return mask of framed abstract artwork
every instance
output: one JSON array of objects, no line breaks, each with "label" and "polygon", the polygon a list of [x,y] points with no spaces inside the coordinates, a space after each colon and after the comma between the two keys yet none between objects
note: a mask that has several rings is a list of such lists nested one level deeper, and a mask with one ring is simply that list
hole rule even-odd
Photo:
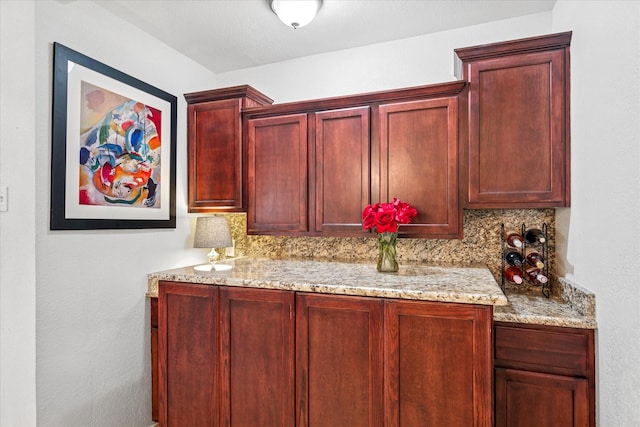
[{"label": "framed abstract artwork", "polygon": [[176,142],[176,97],[58,43],[54,43],[50,230],[175,228]]}]

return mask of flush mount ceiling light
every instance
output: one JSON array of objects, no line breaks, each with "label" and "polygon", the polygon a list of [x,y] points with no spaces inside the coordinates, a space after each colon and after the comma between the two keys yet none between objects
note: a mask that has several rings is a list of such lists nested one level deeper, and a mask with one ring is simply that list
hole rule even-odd
[{"label": "flush mount ceiling light", "polygon": [[296,29],[305,26],[311,22],[322,5],[322,0],[267,0],[272,10],[279,18],[285,24]]}]

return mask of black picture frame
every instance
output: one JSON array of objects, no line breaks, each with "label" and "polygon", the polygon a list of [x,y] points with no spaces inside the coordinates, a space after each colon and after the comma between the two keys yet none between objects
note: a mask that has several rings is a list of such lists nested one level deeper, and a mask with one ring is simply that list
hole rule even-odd
[{"label": "black picture frame", "polygon": [[[52,123],[50,230],[176,228],[176,145],[177,97],[54,41]],[[114,103],[119,100],[127,100],[115,108],[106,101]],[[97,120],[91,128],[86,127],[92,120]],[[105,112],[102,117],[97,111]],[[125,117],[134,119],[124,121]]]}]

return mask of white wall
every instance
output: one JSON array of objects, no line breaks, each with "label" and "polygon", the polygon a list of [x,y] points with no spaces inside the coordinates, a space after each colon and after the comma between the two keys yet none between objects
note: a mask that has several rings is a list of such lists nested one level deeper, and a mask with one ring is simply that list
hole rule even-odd
[{"label": "white wall", "polygon": [[557,223],[559,240],[557,258],[567,278],[595,292],[598,327],[598,412],[601,426],[640,426],[640,238],[640,43],[640,2],[559,1],[553,11],[553,31],[573,30],[571,52],[572,70],[572,208],[557,211]]},{"label": "white wall", "polygon": [[454,81],[454,56],[453,49],[504,40],[548,33],[551,27],[551,13],[540,13],[519,18],[470,27],[357,48],[311,56],[239,71],[217,74],[219,87],[248,84],[263,92],[277,103],[336,96]]},{"label": "white wall", "polygon": [[35,28],[34,15],[35,11],[33,2],[1,2],[0,3],[0,133],[0,186],[7,186],[9,190],[9,210],[0,214],[0,426],[35,426],[36,414],[36,349],[36,277],[35,232],[36,200],[35,127],[35,109],[36,93],[34,83],[35,65],[34,42]]},{"label": "white wall", "polygon": [[[6,2],[1,3],[1,90],[2,94],[0,184],[10,186],[10,210],[0,214],[1,269],[0,320],[2,327],[0,361],[0,426],[34,426],[37,414],[38,425],[69,426],[150,426],[150,373],[148,307],[144,296],[147,272],[198,262],[201,251],[189,249],[192,220],[186,213],[186,106],[182,94],[215,86],[214,74],[89,2],[26,1]],[[49,232],[49,215],[52,46],[54,40],[171,93],[178,97],[177,228],[168,230]]]}]

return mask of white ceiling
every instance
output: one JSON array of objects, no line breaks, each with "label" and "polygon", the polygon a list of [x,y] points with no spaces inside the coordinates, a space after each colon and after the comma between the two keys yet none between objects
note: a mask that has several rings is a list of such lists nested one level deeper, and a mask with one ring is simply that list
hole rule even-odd
[{"label": "white ceiling", "polygon": [[556,1],[500,0],[325,0],[314,21],[307,26],[296,30],[286,26],[273,14],[266,0],[92,0],[97,4],[136,26],[216,73],[220,73],[282,61],[295,58],[431,33],[551,10]]}]

